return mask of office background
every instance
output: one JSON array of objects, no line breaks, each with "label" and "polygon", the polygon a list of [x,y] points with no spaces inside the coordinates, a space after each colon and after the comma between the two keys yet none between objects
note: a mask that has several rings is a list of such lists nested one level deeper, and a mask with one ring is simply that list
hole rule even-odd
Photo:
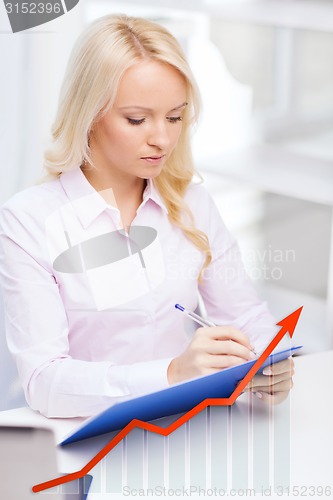
[{"label": "office background", "polygon": [[[267,301],[278,320],[302,305],[304,309],[297,331],[297,342],[304,344],[304,352],[324,351],[333,347],[333,20],[333,1],[293,0],[195,0],[138,0],[126,1],[80,0],[79,4],[64,16],[42,26],[21,33],[11,34],[3,3],[0,7],[0,49],[1,71],[0,89],[1,203],[17,191],[35,182],[42,173],[42,156],[56,109],[59,90],[68,57],[74,41],[87,23],[104,14],[119,12],[152,18],[163,24],[172,31],[184,46],[200,86],[204,107],[201,125],[192,140],[197,165],[229,228],[239,241],[247,270],[262,298]],[[6,351],[2,316],[0,311],[0,376],[1,410],[24,404],[14,368]]]}]

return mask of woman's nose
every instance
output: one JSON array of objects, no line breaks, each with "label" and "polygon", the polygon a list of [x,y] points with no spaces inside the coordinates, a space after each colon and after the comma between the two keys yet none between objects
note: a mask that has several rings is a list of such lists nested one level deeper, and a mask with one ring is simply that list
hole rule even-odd
[{"label": "woman's nose", "polygon": [[148,136],[147,142],[150,146],[154,146],[159,148],[161,150],[165,150],[168,148],[169,144],[170,141],[166,123],[155,123],[154,125],[153,123]]}]

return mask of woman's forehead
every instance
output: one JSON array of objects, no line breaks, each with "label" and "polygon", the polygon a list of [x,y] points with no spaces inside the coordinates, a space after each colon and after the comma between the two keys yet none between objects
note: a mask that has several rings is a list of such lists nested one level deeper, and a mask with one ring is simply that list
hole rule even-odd
[{"label": "woman's forehead", "polygon": [[175,68],[171,65],[152,60],[145,60],[134,65],[127,69],[120,82],[115,102],[115,106],[119,108],[131,108],[129,107],[152,109],[163,104],[171,110],[182,107],[186,104],[186,91],[187,89],[185,77]]}]

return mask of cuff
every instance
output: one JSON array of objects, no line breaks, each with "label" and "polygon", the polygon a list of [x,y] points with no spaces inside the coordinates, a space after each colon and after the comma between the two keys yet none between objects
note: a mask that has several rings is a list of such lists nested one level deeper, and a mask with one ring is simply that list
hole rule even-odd
[{"label": "cuff", "polygon": [[161,390],[169,387],[169,384],[167,374],[168,367],[173,358],[169,358],[165,359],[162,359],[128,365],[128,385],[133,396],[137,396]]}]

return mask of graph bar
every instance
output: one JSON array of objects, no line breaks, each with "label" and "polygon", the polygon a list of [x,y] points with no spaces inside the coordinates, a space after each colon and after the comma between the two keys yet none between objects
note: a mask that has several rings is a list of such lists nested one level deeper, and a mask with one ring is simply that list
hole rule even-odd
[{"label": "graph bar", "polygon": [[169,462],[168,466],[169,472],[169,488],[172,489],[182,488],[185,484],[186,468],[185,452],[186,448],[186,433],[185,424],[174,431],[169,437]]},{"label": "graph bar", "polygon": [[241,409],[236,405],[231,406],[231,415],[232,425],[231,434],[232,456],[232,489],[241,489],[245,490],[248,486],[248,436],[247,413],[243,413]]},{"label": "graph bar", "polygon": [[275,489],[278,487],[286,488],[290,483],[290,398],[288,398],[281,404],[273,407],[274,423],[274,450],[273,455],[274,477],[274,485]]},{"label": "graph bar", "polygon": [[206,415],[207,411],[206,408],[189,421],[190,433],[189,464],[190,466],[190,485],[193,487],[205,489],[206,487],[206,434],[207,426]]},{"label": "graph bar", "polygon": [[103,462],[104,461],[100,461],[90,472],[93,477],[93,479],[89,492],[94,493],[100,493],[102,490],[102,467],[104,467]]},{"label": "graph bar", "polygon": [[114,448],[111,453],[110,453],[105,457],[106,465],[105,486],[106,493],[119,493],[122,491],[123,481],[123,443],[119,442]]},{"label": "graph bar", "polygon": [[270,487],[270,422],[271,418],[270,413],[267,409],[261,407],[262,403],[259,401],[255,401],[255,395],[253,399],[254,410],[253,415],[253,425],[252,429],[253,435],[253,486],[256,491],[257,492]]},{"label": "graph bar", "polygon": [[228,409],[227,407],[222,407],[214,406],[210,408],[211,432],[211,446],[210,444],[211,451],[211,487],[219,489],[227,490],[227,451]]},{"label": "graph bar", "polygon": [[132,489],[140,489],[144,488],[144,430],[136,428],[129,433],[126,438],[127,444],[127,451],[126,449],[127,460],[126,464],[127,470],[127,481],[126,486]]},{"label": "graph bar", "polygon": [[148,469],[148,488],[154,489],[155,488],[164,486],[165,476],[165,462],[164,464],[165,456],[165,441],[167,438],[158,434],[148,433],[148,459],[147,463]]}]

